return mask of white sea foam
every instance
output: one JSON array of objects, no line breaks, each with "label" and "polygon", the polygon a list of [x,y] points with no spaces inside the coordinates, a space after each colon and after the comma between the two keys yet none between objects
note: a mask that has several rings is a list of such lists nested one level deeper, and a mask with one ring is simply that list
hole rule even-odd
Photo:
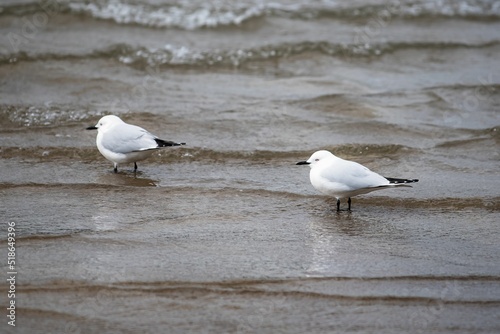
[{"label": "white sea foam", "polygon": [[96,18],[111,20],[121,24],[135,24],[159,28],[167,28],[171,27],[189,30],[193,30],[201,28],[211,28],[232,25],[240,25],[244,22],[253,18],[272,15],[293,17],[308,20],[321,16],[336,17],[345,19],[351,17],[365,17],[369,18],[384,17],[413,17],[428,16],[465,17],[500,16],[500,2],[481,0],[469,0],[465,1],[445,0],[426,2],[405,3],[401,1],[395,1],[382,5],[365,6],[361,8],[330,1],[324,1],[318,4],[307,1],[298,2],[292,5],[274,2],[270,3],[263,1],[233,2],[224,1],[206,2],[181,1],[173,4],[165,5],[139,4],[130,4],[120,0],[102,0],[104,1],[88,2],[75,1],[68,4],[70,10],[77,13],[86,13]]},{"label": "white sea foam", "polygon": [[118,23],[127,24],[133,23],[153,27],[175,27],[190,30],[206,27],[213,27],[229,25],[239,25],[246,20],[263,14],[268,6],[261,4],[257,4],[253,6],[240,6],[234,5],[230,7],[217,6],[213,6],[208,3],[200,7],[184,6],[153,7],[151,6],[130,4],[124,3],[118,0],[111,0],[103,3],[84,3],[78,2],[70,3],[69,6],[72,11],[87,13],[96,18],[103,19],[111,19]]}]

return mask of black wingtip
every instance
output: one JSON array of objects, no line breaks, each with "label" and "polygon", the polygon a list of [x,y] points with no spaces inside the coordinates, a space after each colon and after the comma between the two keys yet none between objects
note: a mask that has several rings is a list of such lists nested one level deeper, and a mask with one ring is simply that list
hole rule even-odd
[{"label": "black wingtip", "polygon": [[386,177],[387,180],[392,184],[400,184],[415,183],[419,181],[419,179],[406,179],[394,178]]},{"label": "black wingtip", "polygon": [[155,141],[158,145],[158,147],[176,146],[179,146],[186,145],[186,143],[178,143],[171,141],[167,141],[157,138],[155,138]]}]

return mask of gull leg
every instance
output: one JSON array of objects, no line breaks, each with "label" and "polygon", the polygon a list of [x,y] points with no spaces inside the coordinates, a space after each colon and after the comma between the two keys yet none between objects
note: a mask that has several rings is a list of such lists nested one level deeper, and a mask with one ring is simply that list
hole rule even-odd
[{"label": "gull leg", "polygon": [[348,201],[348,211],[351,211],[351,199],[349,196]]},{"label": "gull leg", "polygon": [[118,171],[117,167],[117,163],[114,163],[114,173],[117,173]]},{"label": "gull leg", "polygon": [[340,199],[337,199],[337,212],[341,211],[340,210]]},{"label": "gull leg", "polygon": [[138,168],[136,162],[134,162],[134,172],[136,172]]}]

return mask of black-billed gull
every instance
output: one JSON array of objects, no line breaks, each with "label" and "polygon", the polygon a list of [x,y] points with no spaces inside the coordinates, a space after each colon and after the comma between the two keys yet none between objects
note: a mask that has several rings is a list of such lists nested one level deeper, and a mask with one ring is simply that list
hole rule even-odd
[{"label": "black-billed gull", "polygon": [[156,150],[168,146],[176,146],[185,145],[185,143],[178,143],[161,139],[140,127],[126,123],[118,117],[114,115],[108,115],[101,118],[95,126],[87,127],[87,130],[97,130],[96,145],[101,154],[107,159],[114,163],[114,172],[117,172],[118,164],[134,162],[134,171],[137,171],[137,162],[147,158]]},{"label": "black-billed gull", "polygon": [[407,183],[413,183],[418,182],[418,179],[404,179],[384,177],[370,170],[366,167],[356,162],[345,160],[335,156],[331,152],[324,150],[316,151],[307,161],[298,162],[297,165],[310,165],[310,179],[311,183],[315,189],[324,194],[337,198],[337,211],[340,211],[340,199],[344,198],[348,198],[348,209],[350,212],[351,206],[351,197],[358,195],[367,193],[378,190],[394,187],[412,187]]}]

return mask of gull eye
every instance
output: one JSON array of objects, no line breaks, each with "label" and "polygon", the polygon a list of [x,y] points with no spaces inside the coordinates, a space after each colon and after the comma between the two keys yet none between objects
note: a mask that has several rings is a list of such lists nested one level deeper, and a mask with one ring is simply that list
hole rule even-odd
[{"label": "gull eye", "polygon": [[319,161],[321,159],[316,158],[315,161]]}]

